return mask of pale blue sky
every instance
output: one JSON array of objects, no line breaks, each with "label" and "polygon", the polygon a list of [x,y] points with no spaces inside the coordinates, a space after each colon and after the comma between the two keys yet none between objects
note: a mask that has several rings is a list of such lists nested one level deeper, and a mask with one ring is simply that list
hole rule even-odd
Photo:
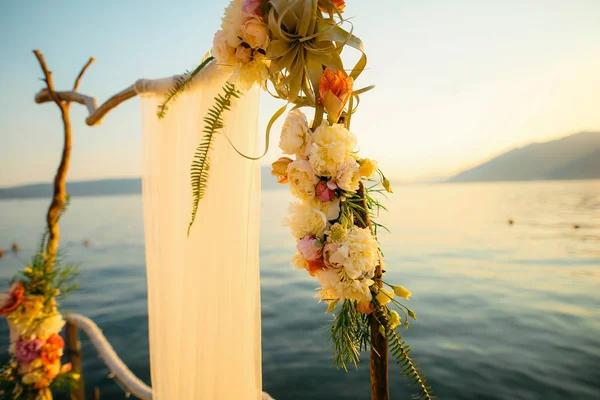
[{"label": "pale blue sky", "polygon": [[[377,89],[362,96],[361,108],[353,121],[353,132],[358,136],[362,156],[376,158],[389,176],[408,180],[426,176],[448,175],[516,145],[562,136],[582,130],[600,130],[600,0],[507,0],[501,1],[347,0],[346,16],[354,16],[355,34],[363,39],[369,59],[368,70],[359,78],[358,87],[377,83]],[[175,74],[194,66],[210,47],[213,35],[220,23],[220,16],[228,1],[83,1],[0,1],[0,186],[51,180],[60,154],[62,132],[58,111],[53,104],[35,105],[32,97],[44,84],[37,79],[42,75],[31,49],[41,48],[53,73],[57,89],[70,89],[81,66],[93,55],[97,60],[85,76],[79,91],[96,97],[99,103],[141,78],[156,78]],[[139,101],[131,100],[109,114],[100,127],[86,127],[83,121],[88,111],[76,104],[72,106],[74,141],[70,180],[139,176],[141,171]],[[262,125],[279,103],[265,97],[260,109]],[[278,156],[275,137],[265,164]]]}]

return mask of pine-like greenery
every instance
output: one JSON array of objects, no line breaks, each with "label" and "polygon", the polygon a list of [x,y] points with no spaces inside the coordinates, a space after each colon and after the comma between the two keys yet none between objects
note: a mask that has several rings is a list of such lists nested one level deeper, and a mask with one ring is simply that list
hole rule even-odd
[{"label": "pine-like greenery", "polygon": [[230,110],[231,104],[231,98],[240,98],[241,92],[237,91],[234,84],[227,82],[223,87],[223,93],[216,96],[214,106],[208,110],[207,116],[203,119],[206,124],[203,130],[204,136],[197,148],[194,157],[191,168],[191,178],[193,197],[193,203],[191,220],[188,227],[188,236],[195,220],[197,212],[199,201],[204,197],[209,174],[210,164],[209,152],[212,148],[215,135],[219,130],[223,128],[223,113]]},{"label": "pine-like greenery", "polygon": [[165,96],[165,98],[158,108],[157,113],[158,118],[160,119],[164,118],[168,109],[168,103],[175,101],[178,96],[182,93],[185,88],[204,67],[214,60],[213,56],[207,58],[199,65],[191,71],[187,71],[178,77],[174,85],[169,90]]}]

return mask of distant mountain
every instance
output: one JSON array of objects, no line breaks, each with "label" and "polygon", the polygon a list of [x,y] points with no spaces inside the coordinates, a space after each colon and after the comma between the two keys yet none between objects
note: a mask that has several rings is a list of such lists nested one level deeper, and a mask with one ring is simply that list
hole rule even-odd
[{"label": "distant mountain", "polygon": [[[71,196],[90,196],[130,194],[141,193],[141,179],[137,178],[129,179],[112,179],[88,181],[68,182],[66,184],[67,193]],[[52,185],[45,183],[36,184],[7,188],[0,188],[0,199],[33,198],[50,198],[52,191]]]},{"label": "distant mountain", "polygon": [[[67,193],[71,196],[103,196],[133,194],[141,194],[141,178],[132,178],[130,179],[112,179],[74,182],[66,182]],[[27,185],[7,188],[0,188],[0,199],[44,198],[50,198],[52,191],[52,184],[44,183]],[[281,188],[284,186],[277,184],[276,178],[270,175],[271,167],[264,166],[261,168],[262,186],[263,190]]]},{"label": "distant mountain", "polygon": [[581,179],[600,179],[600,132],[583,132],[552,141],[541,143],[535,143],[519,148],[511,150],[491,160],[471,169],[462,172],[448,179],[448,182],[508,181],[552,180]]}]

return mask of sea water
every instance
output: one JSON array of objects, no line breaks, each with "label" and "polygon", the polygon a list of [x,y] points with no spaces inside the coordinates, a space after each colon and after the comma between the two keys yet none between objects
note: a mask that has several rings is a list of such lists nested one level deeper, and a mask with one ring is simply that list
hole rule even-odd
[{"label": "sea water", "polygon": [[[414,294],[407,303],[419,316],[402,335],[439,399],[600,399],[600,181],[547,182],[397,185],[378,220],[391,230],[391,234],[379,232],[387,263],[387,281],[408,287]],[[326,330],[332,317],[314,297],[318,283],[305,272],[294,270],[289,261],[294,251],[294,240],[281,222],[291,198],[285,190],[263,191],[261,238],[262,321],[263,342],[263,388],[277,399],[370,399],[368,354],[363,354],[359,370],[337,371],[332,365],[332,351]],[[63,310],[85,314],[98,324],[124,362],[142,379],[150,384],[144,253],[141,195],[106,197],[74,197],[61,225],[63,247],[68,250],[68,260],[80,264],[80,289],[63,302]],[[0,246],[6,250],[0,261],[0,287],[5,289],[9,281],[34,252],[43,228],[48,199],[0,201]],[[102,399],[124,398],[124,392],[108,376],[108,371],[82,333],[84,374],[87,391],[100,386]],[[392,399],[408,399],[412,391],[395,365],[389,368]],[[0,354],[6,355],[8,332],[5,324],[0,322]],[[12,241],[21,244],[18,254],[10,251]],[[199,281],[198,289],[215,283]]]}]

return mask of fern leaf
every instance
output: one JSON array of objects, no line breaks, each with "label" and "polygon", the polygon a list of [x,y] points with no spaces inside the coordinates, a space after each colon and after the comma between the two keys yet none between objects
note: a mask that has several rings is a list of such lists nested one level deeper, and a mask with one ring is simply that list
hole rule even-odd
[{"label": "fern leaf", "polygon": [[238,98],[240,94],[232,83],[227,82],[223,87],[223,94],[220,94],[215,97],[215,105],[206,113],[208,114],[204,119],[206,125],[203,129],[204,135],[200,143],[197,147],[191,167],[191,179],[193,199],[191,220],[188,227],[188,236],[195,220],[200,200],[204,197],[206,190],[210,167],[210,155],[209,153],[212,148],[215,135],[219,130],[223,128],[223,121],[222,117],[224,112],[230,110],[231,98]]},{"label": "fern leaf", "polygon": [[182,93],[185,88],[204,67],[214,60],[212,56],[205,59],[201,64],[191,71],[187,71],[181,75],[177,78],[175,83],[171,89],[166,93],[165,98],[158,108],[157,113],[158,118],[160,119],[164,118],[168,109],[168,103],[175,101],[178,96]]},{"label": "fern leaf", "polygon": [[385,311],[385,307],[377,307],[376,312],[377,319],[382,325],[386,326],[386,333],[388,340],[390,352],[397,362],[401,367],[401,371],[406,378],[411,381],[411,386],[418,386],[418,392],[414,394],[414,399],[422,399],[429,400],[433,399],[431,387],[426,385],[426,379],[421,373],[417,365],[410,356],[410,347],[403,342],[399,334],[393,329],[389,329],[389,321]]}]

